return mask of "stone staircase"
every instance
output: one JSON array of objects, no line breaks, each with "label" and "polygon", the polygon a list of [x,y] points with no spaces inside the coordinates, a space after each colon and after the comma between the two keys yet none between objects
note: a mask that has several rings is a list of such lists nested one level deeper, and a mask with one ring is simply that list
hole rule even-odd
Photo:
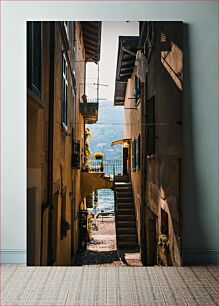
[{"label": "stone staircase", "polygon": [[116,212],[116,225],[117,247],[118,249],[123,250],[134,252],[138,251],[138,243],[136,225],[135,209],[132,190],[132,185],[128,177],[129,176],[115,176],[115,190]]}]

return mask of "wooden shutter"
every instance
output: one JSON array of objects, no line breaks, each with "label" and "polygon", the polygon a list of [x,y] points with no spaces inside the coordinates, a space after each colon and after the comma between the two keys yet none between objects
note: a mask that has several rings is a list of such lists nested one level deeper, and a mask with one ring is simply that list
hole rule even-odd
[{"label": "wooden shutter", "polygon": [[74,141],[73,139],[72,146],[72,168],[80,169],[80,141]]},{"label": "wooden shutter", "polygon": [[148,100],[146,104],[146,115],[147,119],[146,132],[147,138],[146,149],[147,155],[150,155],[155,154],[155,98],[154,96]]},{"label": "wooden shutter", "polygon": [[132,169],[133,171],[136,170],[136,142],[135,138],[132,142]]},{"label": "wooden shutter", "polygon": [[34,90],[38,93],[42,92],[41,91],[41,22],[33,22],[32,35],[32,82],[33,90]]},{"label": "wooden shutter", "polygon": [[135,104],[139,103],[138,102],[139,97],[140,99],[140,77],[137,75],[135,75],[134,88],[134,90]]},{"label": "wooden shutter", "polygon": [[141,142],[140,135],[139,135],[136,141],[136,169],[140,169],[140,153],[141,155],[140,144]]},{"label": "wooden shutter", "polygon": [[32,90],[39,98],[41,95],[41,87],[42,57],[41,53],[42,51],[42,35],[41,22],[28,22],[27,25],[27,85],[30,90]]},{"label": "wooden shutter", "polygon": [[68,81],[68,75],[67,77],[68,72],[68,68],[66,58],[63,50],[62,55],[62,113],[62,126],[65,128],[67,128],[67,99]]}]

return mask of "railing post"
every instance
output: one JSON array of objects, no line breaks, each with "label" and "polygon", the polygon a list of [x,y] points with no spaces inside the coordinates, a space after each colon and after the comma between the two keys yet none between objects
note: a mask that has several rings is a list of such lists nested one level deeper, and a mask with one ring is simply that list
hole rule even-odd
[{"label": "railing post", "polygon": [[115,164],[113,161],[113,182],[114,198],[114,210],[115,222],[116,238],[116,245],[118,249],[117,238],[117,202],[116,197],[115,182]]}]

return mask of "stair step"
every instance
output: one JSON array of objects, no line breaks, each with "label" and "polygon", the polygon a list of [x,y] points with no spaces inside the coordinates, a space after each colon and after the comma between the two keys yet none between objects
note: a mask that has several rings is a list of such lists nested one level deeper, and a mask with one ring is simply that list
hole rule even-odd
[{"label": "stair step", "polygon": [[125,241],[126,242],[122,241],[117,241],[117,244],[119,248],[123,248],[128,249],[138,248],[138,243],[134,241],[127,241],[129,242]]},{"label": "stair step", "polygon": [[125,208],[118,208],[117,206],[117,212],[116,212],[118,217],[118,215],[131,215],[135,216],[135,209],[133,208],[127,208],[129,209]]},{"label": "stair step", "polygon": [[134,207],[133,203],[117,203],[117,210],[124,209],[134,209]]},{"label": "stair step", "polygon": [[115,182],[115,186],[116,188],[119,187],[131,187],[132,185],[132,183],[130,182]]},{"label": "stair step", "polygon": [[120,227],[116,229],[118,230],[117,231],[118,235],[127,234],[136,234],[136,227]]},{"label": "stair step", "polygon": [[121,214],[117,215],[117,220],[120,221],[135,221],[135,215],[119,215]]},{"label": "stair step", "polygon": [[132,198],[116,198],[116,202],[119,203],[132,203],[134,206],[134,202]]},{"label": "stair step", "polygon": [[115,189],[118,190],[132,190],[132,186],[131,183],[129,184],[130,183],[122,184],[121,183],[119,184],[115,183]]},{"label": "stair step", "polygon": [[118,234],[117,239],[118,242],[130,242],[128,241],[132,242],[130,241],[134,242],[137,242],[137,238],[136,234]]},{"label": "stair step", "polygon": [[115,176],[115,182],[122,182],[129,181],[129,177],[128,176],[124,176],[120,175],[122,176]]},{"label": "stair step", "polygon": [[136,228],[136,221],[134,220],[117,220],[117,227],[118,229],[125,228]]},{"label": "stair step", "polygon": [[116,191],[117,197],[118,198],[133,198],[133,193],[131,192],[124,192],[118,191],[120,192]]}]

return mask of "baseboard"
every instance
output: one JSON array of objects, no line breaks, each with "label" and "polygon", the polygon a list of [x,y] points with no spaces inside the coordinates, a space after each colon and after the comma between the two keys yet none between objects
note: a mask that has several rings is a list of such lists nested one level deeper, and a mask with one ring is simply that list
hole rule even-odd
[{"label": "baseboard", "polygon": [[218,264],[218,250],[184,250],[183,253],[183,265],[194,265],[213,264]]},{"label": "baseboard", "polygon": [[4,249],[5,250],[0,250],[0,263],[3,264],[26,264],[26,250],[22,250]]}]

